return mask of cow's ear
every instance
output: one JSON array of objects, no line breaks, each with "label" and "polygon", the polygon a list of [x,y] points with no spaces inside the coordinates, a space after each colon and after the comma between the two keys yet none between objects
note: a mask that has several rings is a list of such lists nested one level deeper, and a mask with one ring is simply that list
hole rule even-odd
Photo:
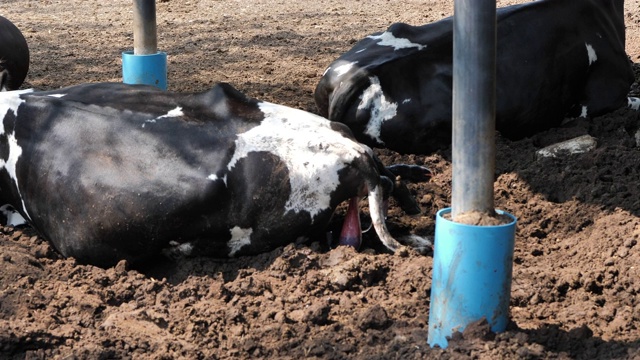
[{"label": "cow's ear", "polygon": [[0,73],[0,92],[9,90],[8,89],[7,86],[8,86],[9,78],[9,74],[7,70],[6,69],[1,72]]}]

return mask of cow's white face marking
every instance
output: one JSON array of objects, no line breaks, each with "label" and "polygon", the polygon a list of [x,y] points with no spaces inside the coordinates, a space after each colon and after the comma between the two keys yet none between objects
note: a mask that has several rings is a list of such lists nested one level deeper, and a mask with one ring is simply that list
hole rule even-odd
[{"label": "cow's white face marking", "polygon": [[354,159],[370,149],[339,134],[331,128],[329,121],[316,115],[299,110],[262,101],[258,106],[265,116],[260,125],[255,127],[244,133],[239,134],[235,142],[235,152],[226,168],[231,171],[238,161],[253,152],[268,152],[280,158],[288,168],[291,193],[284,210],[298,212],[305,211],[310,214],[312,221],[318,213],[330,207],[330,195],[339,185],[339,171]]},{"label": "cow's white face marking", "polygon": [[588,115],[588,109],[586,105],[584,105],[583,104],[582,109],[580,116],[582,118],[586,118]]},{"label": "cow's white face marking", "polygon": [[231,237],[227,244],[229,248],[229,256],[233,256],[243,247],[252,243],[250,237],[253,232],[252,228],[245,229],[235,226],[234,228],[230,229]]},{"label": "cow's white face marking", "polygon": [[[26,90],[8,91],[0,93],[0,119],[3,119],[9,111],[12,111],[17,118],[18,110],[19,106],[25,101],[19,97],[21,94],[33,92],[32,88]],[[0,124],[0,135],[4,134],[5,130],[3,124]]]},{"label": "cow's white face marking", "polygon": [[636,110],[640,110],[640,98],[633,97],[629,97],[628,100],[628,107],[631,109]]},{"label": "cow's white face marking", "polygon": [[61,98],[65,96],[67,94],[50,94],[47,96],[57,98]]},{"label": "cow's white face marking", "polygon": [[386,98],[382,90],[379,79],[376,77],[370,77],[370,82],[371,84],[363,93],[361,101],[358,106],[358,110],[364,110],[370,108],[370,119],[364,132],[365,133],[382,145],[384,145],[384,143],[380,137],[381,135],[381,127],[384,122],[393,118],[397,115],[397,103],[389,102]]},{"label": "cow's white face marking", "polygon": [[352,67],[356,64],[357,64],[357,60],[356,62],[352,62],[341,65],[334,68],[334,71],[338,77],[343,75],[349,71],[350,71]]},{"label": "cow's white face marking", "polygon": [[586,43],[585,44],[587,50],[589,62],[589,65],[592,65],[596,60],[597,62],[597,56],[595,51],[592,46]]},{"label": "cow's white face marking", "polygon": [[11,226],[15,226],[24,225],[28,223],[10,204],[6,204],[0,207],[0,212],[7,218],[6,225]]},{"label": "cow's white face marking", "polygon": [[419,51],[427,47],[425,45],[414,43],[405,38],[397,38],[390,32],[386,31],[379,35],[372,35],[367,37],[376,40],[380,40],[376,45],[383,46],[388,46],[392,47],[396,50],[410,48],[417,48]]}]

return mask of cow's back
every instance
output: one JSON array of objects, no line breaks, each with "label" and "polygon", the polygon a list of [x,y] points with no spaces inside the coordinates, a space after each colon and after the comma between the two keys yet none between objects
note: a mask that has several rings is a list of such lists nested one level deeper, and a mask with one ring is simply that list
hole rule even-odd
[{"label": "cow's back", "polygon": [[107,266],[123,259],[133,262],[151,256],[175,241],[180,252],[223,257],[260,253],[294,241],[326,226],[336,206],[368,189],[376,232],[391,250],[399,246],[384,227],[380,173],[371,149],[354,141],[345,126],[300,110],[247,98],[228,85],[221,84],[204,93],[182,94],[159,91],[151,87],[109,83],[81,85],[65,89],[37,93],[11,92],[0,93],[0,112],[3,116],[0,138],[0,212],[8,205],[15,209],[65,256],[73,256],[81,262]]},{"label": "cow's back", "polygon": [[5,167],[12,176],[3,177],[2,195],[15,208],[21,211],[29,222],[62,253],[95,264],[104,264],[105,259],[134,259],[150,254],[167,245],[167,239],[189,238],[202,231],[202,222],[225,211],[224,204],[212,207],[211,200],[223,198],[219,194],[225,191],[224,184],[210,180],[212,175],[221,172],[231,156],[236,133],[251,127],[251,108],[244,108],[243,121],[235,121],[231,110],[240,99],[230,98],[220,86],[206,93],[178,95],[121,84],[97,84],[53,91],[22,95],[16,118],[10,110],[4,121],[10,149]]},{"label": "cow's back", "polygon": [[[586,110],[589,117],[623,106],[633,76],[624,48],[624,24],[621,9],[622,1],[589,0],[583,1],[561,0],[547,0],[498,9],[497,90],[497,128],[507,136],[517,138],[559,124],[565,116],[579,116]],[[366,37],[329,66],[317,87],[315,97],[320,113],[332,120],[347,123],[359,140],[372,146],[385,147],[402,152],[429,152],[448,146],[451,140],[452,70],[452,42],[453,18],[447,18],[431,24],[415,27],[404,24],[394,24],[387,31]],[[595,96],[599,91],[607,96]],[[598,59],[593,61],[594,51]]]}]

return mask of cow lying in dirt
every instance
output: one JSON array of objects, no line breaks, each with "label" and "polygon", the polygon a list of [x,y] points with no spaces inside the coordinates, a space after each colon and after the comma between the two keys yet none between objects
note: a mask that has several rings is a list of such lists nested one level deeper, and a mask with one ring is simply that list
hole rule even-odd
[{"label": "cow lying in dirt", "polygon": [[29,51],[27,43],[24,37],[20,31],[14,24],[4,17],[0,16],[0,91],[16,90],[21,86],[26,77],[29,67]]},{"label": "cow lying in dirt", "polygon": [[[22,217],[63,255],[75,257],[80,262],[108,266],[122,259],[134,262],[155,254],[175,242],[183,253],[222,257],[255,254],[273,249],[324,229],[338,204],[348,199],[367,194],[374,229],[384,245],[392,251],[401,246],[389,233],[384,222],[384,190],[394,185],[388,178],[403,175],[419,180],[429,179],[429,170],[408,166],[384,168],[368,147],[356,142],[345,126],[299,110],[247,98],[227,84],[220,84],[203,93],[182,94],[159,91],[152,87],[104,83],[82,85],[46,92],[13,91],[0,93],[0,113],[4,119],[0,131],[0,203],[10,223],[17,224]],[[356,233],[346,231],[343,242],[348,243],[359,236],[359,226]],[[430,244],[418,242],[414,246],[420,249]]]},{"label": "cow lying in dirt", "polygon": [[[496,127],[506,137],[517,139],[560,124],[567,117],[593,117],[627,106],[638,110],[640,99],[626,97],[635,78],[625,50],[625,32],[623,0],[543,0],[497,9]],[[366,37],[330,65],[316,88],[315,99],[321,115],[349,126],[358,140],[371,146],[384,147],[405,153],[427,153],[450,146],[452,125],[453,19],[447,18],[437,22],[417,27],[399,23],[393,25],[383,32]]]}]

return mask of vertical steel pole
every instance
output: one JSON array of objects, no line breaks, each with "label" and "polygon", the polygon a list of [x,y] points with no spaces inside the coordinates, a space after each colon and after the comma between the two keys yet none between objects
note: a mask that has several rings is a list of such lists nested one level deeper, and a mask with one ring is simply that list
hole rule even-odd
[{"label": "vertical steel pole", "polygon": [[[452,209],[441,209],[436,216],[436,224],[428,339],[430,346],[448,347],[448,339],[455,330],[462,331],[471,323],[485,318],[494,332],[505,331],[508,322],[516,221],[514,216],[500,210],[496,211],[511,218],[511,222],[493,226],[478,226],[455,222],[457,215],[470,211],[477,211],[494,214],[495,130],[496,27],[496,0],[454,0],[453,95],[453,177]],[[453,222],[443,215],[452,212]]]},{"label": "vertical steel pole", "polygon": [[453,117],[452,162],[453,166],[452,189],[452,216],[454,220],[457,215],[470,211],[477,211],[494,214],[495,135],[496,24],[496,0],[454,0],[453,59]]},{"label": "vertical steel pole", "polygon": [[134,17],[133,21],[134,29],[134,55],[141,55],[156,54],[157,50],[157,37],[155,0],[134,0]]}]

